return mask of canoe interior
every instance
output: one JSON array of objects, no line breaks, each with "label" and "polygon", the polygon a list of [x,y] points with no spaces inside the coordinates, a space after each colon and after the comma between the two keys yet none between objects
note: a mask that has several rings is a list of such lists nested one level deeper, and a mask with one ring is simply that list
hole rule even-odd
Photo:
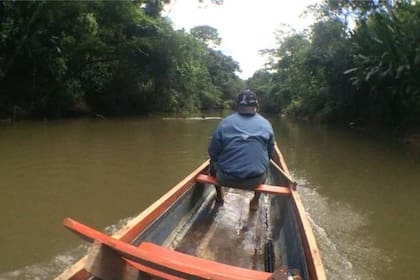
[{"label": "canoe interior", "polygon": [[[147,241],[185,253],[199,257],[223,263],[261,271],[267,270],[271,266],[275,268],[285,265],[289,271],[298,271],[303,279],[309,279],[302,243],[296,220],[293,202],[290,196],[279,196],[267,194],[262,194],[260,198],[260,208],[256,211],[249,211],[249,202],[254,193],[224,187],[225,199],[224,205],[217,205],[214,200],[215,195],[214,186],[201,183],[195,183],[157,219],[138,235],[132,243],[138,246],[142,241]],[[273,185],[286,185],[285,178],[272,166],[266,182]]]}]

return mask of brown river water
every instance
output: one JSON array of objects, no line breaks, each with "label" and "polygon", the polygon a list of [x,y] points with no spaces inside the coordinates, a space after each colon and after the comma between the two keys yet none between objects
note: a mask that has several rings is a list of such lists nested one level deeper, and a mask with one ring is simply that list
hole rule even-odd
[{"label": "brown river water", "polygon": [[[87,244],[62,227],[62,219],[69,216],[100,230],[111,233],[156,200],[207,158],[207,146],[212,132],[218,123],[218,119],[173,119],[157,117],[148,117],[99,120],[87,119],[56,121],[24,121],[0,126],[0,280],[23,279],[51,279],[86,252]],[[420,269],[420,153],[392,139],[389,133],[297,123],[273,117],[271,121],[280,147],[291,171],[299,184],[298,188],[320,248],[328,279],[419,279]]]}]

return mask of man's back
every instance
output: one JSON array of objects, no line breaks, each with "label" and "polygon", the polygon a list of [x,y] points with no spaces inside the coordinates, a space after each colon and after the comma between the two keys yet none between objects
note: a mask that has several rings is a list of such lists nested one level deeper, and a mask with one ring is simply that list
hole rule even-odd
[{"label": "man's back", "polygon": [[218,169],[224,173],[239,179],[251,178],[262,175],[266,171],[269,161],[269,157],[272,153],[274,148],[274,140],[273,131],[270,123],[259,114],[245,114],[233,113],[221,121],[213,136],[212,140],[209,147],[209,152],[210,156],[216,163]]}]

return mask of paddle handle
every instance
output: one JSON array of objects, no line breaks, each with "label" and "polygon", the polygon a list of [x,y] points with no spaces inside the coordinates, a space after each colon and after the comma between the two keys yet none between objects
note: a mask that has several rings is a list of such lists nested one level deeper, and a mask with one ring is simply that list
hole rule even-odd
[{"label": "paddle handle", "polygon": [[288,180],[290,184],[294,191],[295,189],[296,191],[297,183],[288,173],[287,173],[273,160],[271,160],[271,162],[276,169]]}]

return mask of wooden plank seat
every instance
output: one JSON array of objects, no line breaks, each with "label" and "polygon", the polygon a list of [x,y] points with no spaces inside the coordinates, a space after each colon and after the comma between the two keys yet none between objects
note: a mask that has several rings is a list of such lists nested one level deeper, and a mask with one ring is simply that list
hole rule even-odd
[{"label": "wooden plank seat", "polygon": [[[276,186],[264,184],[261,184],[255,188],[254,191],[273,194],[286,196],[291,194],[290,188],[288,187],[280,186]],[[210,184],[217,185],[221,185],[217,180],[215,177],[203,174],[199,174],[196,178],[197,182]]]},{"label": "wooden plank seat", "polygon": [[179,279],[203,279],[226,280],[265,280],[270,278],[272,274],[267,272],[253,270],[224,264],[174,251],[149,242],[143,242],[137,247],[123,241],[114,238],[78,222],[70,218],[66,218],[63,223],[67,228],[88,241],[103,245],[112,250],[132,266],[142,271],[156,276],[174,280]]}]

